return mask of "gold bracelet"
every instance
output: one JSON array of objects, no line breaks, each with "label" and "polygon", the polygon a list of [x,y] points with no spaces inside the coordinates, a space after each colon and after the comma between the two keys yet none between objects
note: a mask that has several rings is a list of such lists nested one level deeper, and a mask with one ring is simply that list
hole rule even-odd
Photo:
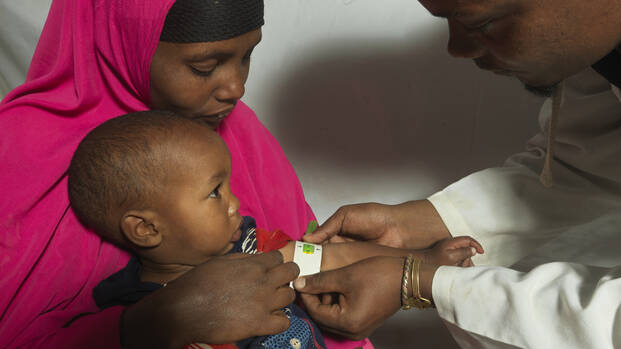
[{"label": "gold bracelet", "polygon": [[403,274],[402,278],[401,293],[401,304],[403,310],[409,310],[412,306],[412,298],[408,296],[408,287],[410,283],[414,280],[411,277],[411,273],[413,261],[413,255],[409,254],[404,261]]},{"label": "gold bracelet", "polygon": [[411,277],[412,281],[416,280],[415,285],[413,288],[413,299],[412,306],[413,306],[419,309],[423,309],[428,308],[433,306],[432,301],[423,297],[420,292],[420,266],[422,261],[419,259],[415,259],[411,271]]}]

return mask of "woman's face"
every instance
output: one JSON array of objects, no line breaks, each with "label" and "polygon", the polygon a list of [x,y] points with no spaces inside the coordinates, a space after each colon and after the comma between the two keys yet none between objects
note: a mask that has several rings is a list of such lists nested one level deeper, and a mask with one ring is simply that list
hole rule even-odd
[{"label": "woman's face", "polygon": [[195,43],[182,43],[160,42],[153,57],[150,69],[150,80],[151,108],[172,111],[187,117],[200,120],[215,129],[232,110],[237,102],[244,94],[245,90],[244,86],[248,76],[251,54],[254,48],[261,40],[261,28],[227,40],[213,42]]}]

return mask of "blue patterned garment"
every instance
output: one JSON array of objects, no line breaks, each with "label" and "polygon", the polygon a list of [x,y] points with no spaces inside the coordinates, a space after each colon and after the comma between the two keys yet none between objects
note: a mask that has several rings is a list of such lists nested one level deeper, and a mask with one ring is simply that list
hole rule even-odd
[{"label": "blue patterned garment", "polygon": [[[307,314],[298,305],[291,303],[282,310],[290,318],[290,327],[285,331],[275,335],[249,338],[235,343],[241,349],[321,349],[326,348],[323,338],[317,327]],[[155,283],[139,281],[142,267],[138,258],[133,256],[126,267],[99,283],[93,290],[93,296],[97,305],[102,309],[113,306],[120,305],[128,306],[137,302],[145,296],[163,286]],[[240,238],[229,253],[244,253],[257,254],[256,224],[253,218],[244,216],[241,230],[242,234]]]},{"label": "blue patterned garment", "polygon": [[[238,342],[237,345],[240,349],[260,349],[264,348],[283,349],[287,348],[294,349],[314,349],[325,348],[323,338],[317,327],[306,313],[298,306],[292,303],[282,310],[289,317],[290,323],[290,327],[285,331],[279,334],[269,336],[257,337]],[[244,217],[244,221],[242,225],[242,235],[238,242],[229,253],[242,253],[257,254],[257,240],[255,231],[256,225],[255,221],[250,217]]]},{"label": "blue patterned garment", "polygon": [[[280,348],[307,349],[324,348],[323,339],[312,321],[305,312],[294,304],[289,305],[282,310],[290,318],[290,327],[285,332],[275,335],[265,337],[259,340],[263,348]],[[258,346],[251,346],[248,348],[262,348]]]}]

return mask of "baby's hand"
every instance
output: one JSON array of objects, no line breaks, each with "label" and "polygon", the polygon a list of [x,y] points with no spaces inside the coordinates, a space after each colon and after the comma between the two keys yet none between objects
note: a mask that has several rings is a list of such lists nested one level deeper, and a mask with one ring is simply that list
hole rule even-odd
[{"label": "baby's hand", "polygon": [[470,237],[465,236],[454,238],[449,238],[436,243],[432,248],[425,250],[424,254],[425,258],[424,262],[430,264],[469,267],[474,265],[471,260],[471,257],[478,253],[482,254],[484,252],[482,246],[477,241]]}]

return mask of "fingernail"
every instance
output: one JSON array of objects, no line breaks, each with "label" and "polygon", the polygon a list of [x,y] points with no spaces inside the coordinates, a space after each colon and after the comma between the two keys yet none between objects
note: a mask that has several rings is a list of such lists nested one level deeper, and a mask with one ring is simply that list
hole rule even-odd
[{"label": "fingernail", "polygon": [[295,280],[293,284],[295,289],[302,289],[304,288],[306,283],[305,278],[299,278]]},{"label": "fingernail", "polygon": [[476,252],[476,248],[472,247],[471,248],[471,254],[472,256],[476,255],[477,251]]}]

